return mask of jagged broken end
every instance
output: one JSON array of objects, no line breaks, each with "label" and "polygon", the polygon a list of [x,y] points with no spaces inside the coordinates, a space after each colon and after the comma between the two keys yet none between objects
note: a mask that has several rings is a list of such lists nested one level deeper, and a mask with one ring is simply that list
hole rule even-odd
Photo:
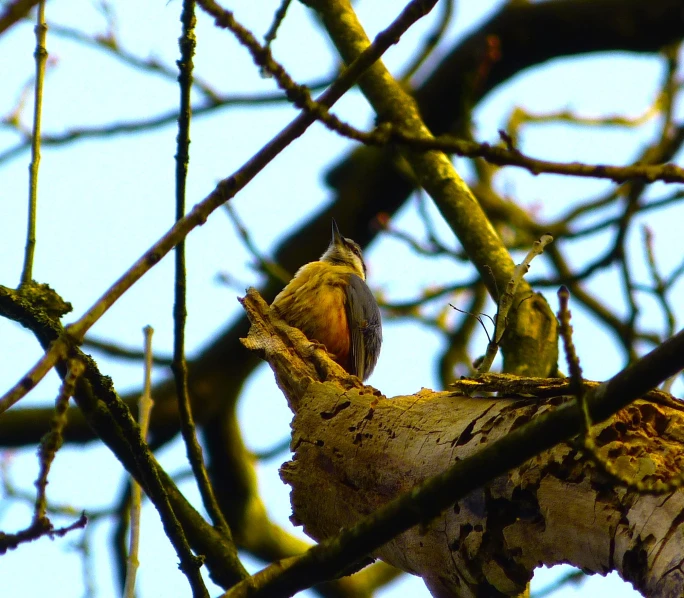
[{"label": "jagged broken end", "polygon": [[270,365],[275,375],[277,383],[285,395],[291,409],[296,413],[299,403],[299,399],[312,381],[325,382],[337,382],[342,389],[363,388],[361,381],[348,373],[331,358],[323,345],[311,341],[299,330],[288,325],[276,315],[255,288],[250,287],[244,297],[238,299],[244,308],[251,323],[248,337],[239,339],[247,349],[255,352]]}]

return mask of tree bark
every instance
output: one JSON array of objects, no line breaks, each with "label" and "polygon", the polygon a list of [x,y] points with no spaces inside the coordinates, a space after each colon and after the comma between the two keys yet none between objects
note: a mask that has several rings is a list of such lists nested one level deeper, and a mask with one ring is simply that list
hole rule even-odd
[{"label": "tree bark", "polygon": [[[684,490],[676,489],[660,497],[617,486],[573,441],[559,444],[464,497],[437,518],[406,531],[373,553],[375,557],[423,578],[433,596],[507,596],[521,593],[537,566],[570,563],[588,572],[604,574],[614,570],[647,596],[680,596],[684,594],[682,563]],[[245,344],[267,358],[295,416],[292,423],[294,457],[281,468],[282,479],[292,486],[293,519],[316,541],[331,538],[388,502],[544,413],[571,399],[551,380],[541,399],[520,396],[470,397],[459,391],[436,392],[424,389],[414,395],[389,398],[347,374],[327,357],[322,346],[309,343],[300,332],[272,319],[266,306],[251,302],[250,319],[255,323]],[[636,401],[593,429],[601,457],[615,465],[620,473],[641,481],[667,480],[678,474],[684,461],[684,406],[662,393]]]}]

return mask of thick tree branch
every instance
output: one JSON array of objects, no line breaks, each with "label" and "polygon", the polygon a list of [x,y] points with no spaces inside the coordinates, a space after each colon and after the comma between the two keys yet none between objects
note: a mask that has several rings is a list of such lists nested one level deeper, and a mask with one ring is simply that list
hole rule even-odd
[{"label": "thick tree branch", "polygon": [[[435,595],[511,595],[521,591],[539,563],[569,562],[603,574],[614,569],[648,595],[680,595],[684,587],[679,546],[683,535],[678,516],[684,506],[684,489],[673,490],[666,500],[667,508],[657,509],[664,499],[618,489],[570,444],[560,444],[582,431],[583,416],[575,401],[549,384],[544,400],[521,397],[473,398],[458,393],[426,391],[390,400],[346,374],[327,357],[326,351],[277,319],[254,290],[242,301],[254,325],[245,344],[268,360],[295,415],[293,434],[294,460],[283,466],[282,475],[293,487],[292,498],[295,515],[310,535],[323,542],[303,555],[268,568],[232,589],[227,596],[282,596],[345,570],[369,553],[423,577]],[[601,453],[617,462],[620,468],[637,478],[666,479],[681,469],[684,453],[679,427],[684,423],[684,406],[673,399],[632,402],[684,366],[684,331],[607,382],[591,386],[586,397],[593,422],[609,421],[596,428]],[[511,378],[511,389],[520,389],[527,379]],[[642,516],[650,512],[646,527]]]},{"label": "thick tree branch", "polygon": [[[106,444],[132,476],[137,480],[160,511],[167,530],[183,548],[187,561],[195,561],[189,553],[190,544],[197,554],[202,554],[214,580],[227,588],[245,575],[234,546],[230,544],[190,505],[171,479],[159,465],[141,436],[139,428],[130,411],[116,393],[111,384],[111,380],[100,373],[94,361],[76,347],[70,347],[68,355],[84,364],[85,370],[77,382],[73,396],[89,427]],[[64,334],[63,326],[41,308],[37,308],[20,293],[0,287],[0,312],[23,324],[33,332],[45,350]],[[67,374],[65,361],[60,361],[56,366],[60,377],[64,378]]]}]

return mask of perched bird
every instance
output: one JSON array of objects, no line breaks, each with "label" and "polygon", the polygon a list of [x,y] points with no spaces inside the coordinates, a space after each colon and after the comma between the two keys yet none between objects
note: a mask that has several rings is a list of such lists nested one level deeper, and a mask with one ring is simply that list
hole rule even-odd
[{"label": "perched bird", "polygon": [[341,236],[334,218],[332,224],[332,241],[320,260],[303,265],[288,284],[276,297],[272,304],[272,308],[278,316],[290,325],[299,329],[311,340],[323,344],[336,362],[347,371],[363,380],[370,376],[377,362],[382,340],[381,318],[379,308],[374,297],[365,282],[366,270],[359,245],[352,240]]}]

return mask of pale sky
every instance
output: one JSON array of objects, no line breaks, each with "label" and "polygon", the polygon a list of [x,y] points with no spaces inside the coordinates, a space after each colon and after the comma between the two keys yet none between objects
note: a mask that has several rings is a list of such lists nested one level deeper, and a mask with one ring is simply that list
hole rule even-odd
[{"label": "pale sky", "polygon": [[[175,126],[171,125],[152,132],[44,148],[40,173],[37,246],[34,279],[49,284],[75,307],[65,322],[76,320],[172,223],[174,215]],[[652,103],[663,73],[663,61],[655,57],[604,54],[553,62],[519,75],[483,100],[475,114],[478,140],[493,141],[515,105],[541,112],[569,108],[590,117],[615,113],[638,116]],[[48,50],[54,63],[46,79],[44,131],[51,134],[75,127],[142,118],[175,108],[179,94],[173,82],[158,76],[137,73],[104,54],[48,32]],[[278,240],[332,197],[323,175],[355,145],[315,124],[232,201],[259,248],[268,254]],[[251,260],[224,212],[220,210],[188,237],[188,356],[192,356],[239,314],[238,289],[219,283],[216,275],[227,271],[237,281],[256,285],[260,279],[248,265]],[[227,108],[193,121],[188,196],[189,207],[208,195],[217,181],[233,172],[293,117],[293,109],[282,105],[256,108]],[[43,539],[0,557],[2,597],[49,595],[53,598],[81,597],[84,593],[80,555],[69,548],[83,537],[77,532],[58,540]],[[165,258],[94,326],[92,335],[134,348],[142,346],[142,327],[153,325],[155,352],[171,353],[173,261]],[[51,471],[48,500],[90,511],[117,504],[125,480],[120,465],[103,446],[92,444],[61,449]],[[637,129],[594,130],[557,125],[530,127],[520,141],[523,151],[549,159],[622,164],[634,158],[640,145],[654,136],[655,124]],[[389,397],[438,386],[435,362],[442,341],[418,323],[385,323],[383,352],[370,382]],[[366,252],[370,286],[394,299],[413,297],[426,286],[450,281],[464,271],[445,259],[426,263],[397,241],[381,235]],[[208,18],[199,16],[196,74],[225,92],[273,91],[274,81],[260,77],[246,52],[224,31],[214,30]],[[143,57],[153,55],[172,67],[177,57],[180,2],[117,3],[121,40],[127,49]],[[14,287],[19,281],[25,241],[28,152],[0,165],[1,284]],[[301,3],[294,2],[273,50],[296,80],[304,82],[332,73],[338,61],[333,50]],[[261,366],[249,379],[239,406],[243,434],[249,447],[265,450],[289,435],[290,414],[267,366]],[[536,177],[509,167],[496,182],[502,190],[549,217],[562,213],[573,201],[610,189],[609,183],[543,175]],[[142,598],[186,595],[187,583],[177,568],[177,557],[162,531],[156,511],[146,503],[143,513],[138,594]],[[1,115],[8,113],[33,69],[33,24],[24,23],[0,38]],[[601,380],[615,374],[624,364],[610,337],[574,304],[575,339],[586,377]],[[4,393],[33,365],[42,352],[31,333],[0,318],[0,393]],[[656,231],[656,253],[663,272],[671,271],[682,259],[681,227],[684,207],[637,217]],[[95,588],[98,598],[118,596],[110,552],[111,523],[89,525]],[[258,466],[259,482],[272,518],[292,533],[303,535],[289,523],[289,491],[276,474],[287,452]],[[88,0],[47,3],[47,20],[92,32],[101,31],[104,22]],[[461,2],[441,50],[485,19],[501,2]],[[577,589],[565,587],[556,598],[639,595],[613,574],[606,579],[594,576]],[[34,447],[5,454],[9,475],[17,487],[31,494],[38,466]],[[390,24],[400,5],[388,0],[361,0],[355,5],[370,35]],[[103,373],[111,376],[119,392],[141,387],[142,367],[96,355]],[[242,2],[233,2],[237,18],[263,36],[277,2]],[[437,16],[436,10],[385,55],[385,62],[396,73]],[[358,91],[350,92],[335,108],[336,113],[361,128],[372,124],[372,113]],[[32,505],[0,502],[0,529],[11,533],[29,524]],[[613,270],[597,276],[592,289],[619,309],[624,304]],[[572,244],[572,259],[577,265],[609,246],[611,234]],[[186,469],[185,449],[177,438],[160,452],[160,462],[170,473]],[[57,377],[52,373],[17,408],[48,404],[56,395]],[[420,579],[408,576],[378,594],[387,597],[428,595]],[[422,231],[412,199],[393,221],[393,225],[419,236]],[[638,225],[630,239],[637,277],[646,280]],[[662,331],[662,315],[651,302],[641,315],[642,321]],[[684,312],[684,286],[681,281],[670,296],[681,323]],[[535,575],[533,590],[546,586],[559,572],[559,568]],[[16,142],[16,136],[0,127],[0,154]],[[198,504],[195,486],[185,481],[180,488]],[[444,240],[454,239],[431,206]],[[467,180],[469,171],[463,160],[455,160],[456,167]],[[487,338],[482,334],[473,356],[483,353]],[[557,307],[554,289],[546,294],[554,312]],[[663,194],[665,185],[653,185],[652,196]],[[252,571],[261,565],[246,557]],[[23,121],[29,123],[30,101]],[[212,597],[221,591],[210,585]],[[684,116],[681,104],[675,117]]]}]

